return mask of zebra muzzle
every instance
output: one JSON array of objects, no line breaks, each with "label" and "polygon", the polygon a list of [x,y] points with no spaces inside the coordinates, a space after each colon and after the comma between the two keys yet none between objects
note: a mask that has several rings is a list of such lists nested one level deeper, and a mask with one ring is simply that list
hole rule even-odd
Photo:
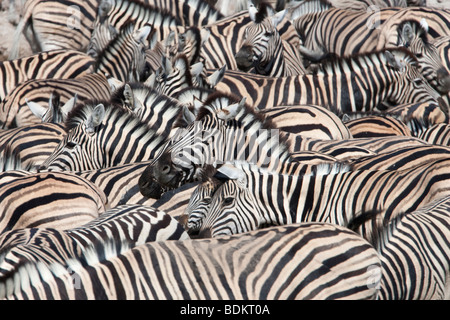
[{"label": "zebra muzzle", "polygon": [[243,71],[246,72],[250,70],[253,65],[253,54],[252,47],[250,46],[244,46],[236,53],[235,57],[238,68]]}]

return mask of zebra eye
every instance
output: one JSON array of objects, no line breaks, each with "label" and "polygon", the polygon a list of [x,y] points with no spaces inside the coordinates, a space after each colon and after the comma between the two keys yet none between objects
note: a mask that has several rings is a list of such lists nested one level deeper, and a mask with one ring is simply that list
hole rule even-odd
[{"label": "zebra eye", "polygon": [[423,56],[423,54],[421,53],[417,53],[415,54],[416,58],[421,59]]},{"label": "zebra eye", "polygon": [[67,141],[66,147],[71,150],[75,148],[77,144],[71,141],[69,141],[68,143]]},{"label": "zebra eye", "polygon": [[210,198],[205,198],[204,197],[203,202],[207,205],[211,204],[212,199]]},{"label": "zebra eye", "polygon": [[267,37],[271,37],[273,34],[273,32],[271,32],[267,31],[266,33],[265,31],[265,36]]},{"label": "zebra eye", "polygon": [[234,199],[232,197],[228,197],[224,199],[223,202],[225,205],[228,205],[232,203]]},{"label": "zebra eye", "polygon": [[420,85],[422,83],[422,79],[418,78],[414,78],[416,79],[413,79],[413,83],[417,85]]}]

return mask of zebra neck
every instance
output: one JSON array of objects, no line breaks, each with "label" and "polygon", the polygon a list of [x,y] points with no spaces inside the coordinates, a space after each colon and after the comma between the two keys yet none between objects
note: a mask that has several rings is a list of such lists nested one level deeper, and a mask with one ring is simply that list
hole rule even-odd
[{"label": "zebra neck", "polygon": [[285,72],[285,65],[284,52],[283,47],[281,43],[281,38],[276,45],[276,49],[272,55],[272,58],[266,62],[262,64],[257,64],[255,68],[258,74],[264,75],[272,77],[277,77],[284,76]]}]

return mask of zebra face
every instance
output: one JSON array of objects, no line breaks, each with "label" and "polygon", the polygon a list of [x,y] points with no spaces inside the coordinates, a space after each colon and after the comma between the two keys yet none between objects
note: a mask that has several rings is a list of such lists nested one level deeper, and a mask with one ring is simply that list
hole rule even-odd
[{"label": "zebra face", "polygon": [[221,181],[212,177],[206,181],[197,186],[193,193],[185,210],[185,214],[187,217],[187,221],[186,228],[189,234],[191,235],[199,231],[210,207],[214,193],[219,188],[222,183]]},{"label": "zebra face", "polygon": [[428,27],[425,20],[422,20],[420,25],[416,22],[407,22],[400,27],[398,46],[405,47],[409,49],[417,58],[419,62],[419,69],[424,77],[439,93],[444,94],[448,93],[450,90],[450,73],[443,64],[437,48],[434,44],[430,43],[428,39]]},{"label": "zebra face", "polygon": [[249,71],[253,67],[258,67],[258,69],[262,69],[274,59],[278,48],[281,44],[279,33],[272,23],[267,19],[260,23],[254,23],[248,26],[247,27],[244,33],[244,41],[239,51],[236,53],[235,58],[239,69],[245,72]]},{"label": "zebra face", "polygon": [[212,198],[210,209],[207,214],[200,229],[199,238],[216,237],[236,234],[258,229],[262,226],[264,226],[264,222],[252,194],[243,186],[241,181],[237,180],[229,180],[219,187]]}]

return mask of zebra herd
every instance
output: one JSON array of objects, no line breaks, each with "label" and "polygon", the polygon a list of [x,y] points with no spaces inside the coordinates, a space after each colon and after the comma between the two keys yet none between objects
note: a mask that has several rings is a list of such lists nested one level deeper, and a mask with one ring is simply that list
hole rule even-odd
[{"label": "zebra herd", "polygon": [[[429,6],[420,0],[311,0],[289,1],[126,0],[26,0],[20,13],[10,9],[11,21],[17,13],[17,32],[7,60],[0,63],[0,298],[5,299],[172,299],[176,300],[399,299],[450,299],[450,9]],[[30,56],[18,57],[22,33],[34,51]],[[11,9],[22,1],[10,1]]]}]

